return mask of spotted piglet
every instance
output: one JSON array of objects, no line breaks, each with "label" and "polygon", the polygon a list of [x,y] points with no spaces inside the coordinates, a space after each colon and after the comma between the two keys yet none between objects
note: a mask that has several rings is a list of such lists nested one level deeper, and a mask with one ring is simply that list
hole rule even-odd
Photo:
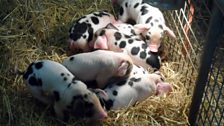
[{"label": "spotted piglet", "polygon": [[[121,33],[131,36],[136,36],[138,38],[142,39],[140,34],[138,34],[136,33],[133,25],[125,23],[114,23],[113,25],[115,29],[119,30]],[[108,25],[106,26],[107,28],[111,26],[112,25]]]},{"label": "spotted piglet", "polygon": [[116,22],[114,16],[106,11],[97,11],[92,13],[91,13],[84,16],[75,21],[69,31],[69,39],[68,41],[70,50],[74,52],[77,49],[81,50],[85,52],[92,50],[91,49],[91,43],[93,36],[94,32],[100,28],[105,27],[107,24]]},{"label": "spotted piglet", "polygon": [[[78,117],[85,117],[93,119],[101,119],[106,118],[107,114],[100,104],[99,100],[96,95],[96,94],[91,91],[87,89],[86,85],[81,81],[77,80],[73,74],[67,70],[64,66],[59,63],[53,61],[47,60],[41,60],[31,63],[23,75],[28,87],[35,98],[46,104],[50,104],[54,103],[54,109],[57,117],[64,121],[68,121],[68,114]],[[54,101],[52,98],[53,95]]]},{"label": "spotted piglet", "polygon": [[64,60],[62,64],[70,71],[79,79],[82,81],[92,81],[96,80],[98,88],[103,88],[107,82],[111,77],[119,77],[124,78],[129,76],[131,70],[133,65],[133,61],[132,60],[128,55],[123,53],[110,51],[104,50],[95,50],[97,51],[83,53],[77,54],[69,57]]},{"label": "spotted piglet", "polygon": [[160,67],[160,57],[158,53],[152,52],[145,42],[142,40],[134,36],[130,36],[125,34],[121,32],[112,24],[109,24],[104,28],[97,30],[94,37],[94,48],[111,50],[112,51],[118,51],[116,52],[122,51],[128,54],[132,59],[135,64],[142,66],[146,69],[147,69],[150,67],[159,69]]},{"label": "spotted piglet", "polygon": [[96,92],[100,100],[103,107],[104,105],[107,110],[116,110],[127,107],[132,105],[138,101],[142,101],[153,95],[158,95],[167,94],[172,91],[172,87],[169,83],[163,82],[161,77],[160,75],[156,73],[150,74],[143,68],[139,66],[134,65],[132,70],[131,75],[129,78],[120,80],[109,84],[108,85],[104,90],[107,94],[108,95],[105,95],[100,92]]},{"label": "spotted piglet", "polygon": [[136,23],[136,25],[134,26],[136,34],[141,34],[145,37],[145,41],[147,41],[149,47],[152,52],[158,52],[158,48],[159,48],[161,43],[161,39],[164,35],[162,34],[166,33],[173,38],[177,38],[176,37],[172,30],[166,26],[164,17],[162,13],[159,9],[148,4],[143,1],[145,0],[112,0],[113,2],[121,5],[119,13],[119,20],[123,22],[126,22],[131,19],[132,21],[133,19]]}]

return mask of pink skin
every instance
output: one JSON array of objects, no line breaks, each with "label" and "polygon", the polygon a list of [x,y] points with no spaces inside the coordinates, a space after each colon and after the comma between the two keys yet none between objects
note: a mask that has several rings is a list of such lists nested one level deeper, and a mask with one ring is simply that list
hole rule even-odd
[{"label": "pink skin", "polygon": [[108,116],[106,112],[104,110],[102,111],[98,114],[98,118],[101,119],[103,119],[107,117]]},{"label": "pink skin", "polygon": [[106,36],[104,35],[102,36],[98,36],[95,42],[94,48],[98,49],[96,48],[102,49],[106,49],[107,51],[108,47],[107,42],[108,41]]},{"label": "pink skin", "polygon": [[155,42],[151,41],[148,45],[149,48],[151,52],[158,52],[159,46],[160,48],[160,43]]},{"label": "pink skin", "polygon": [[151,33],[150,38],[150,40],[147,40],[148,46],[152,52],[158,52],[158,48],[160,47],[161,39],[162,38],[161,34],[165,33],[167,34],[174,39],[176,39],[176,37],[172,30],[165,25],[163,25],[163,30],[159,28],[153,27],[151,27],[147,24],[138,24],[134,25],[135,32],[138,34],[142,33],[144,37],[149,31]]},{"label": "pink skin", "polygon": [[164,82],[158,82],[156,85],[156,95],[170,94],[168,93],[172,92],[172,85],[168,83]]},{"label": "pink skin", "polygon": [[98,36],[95,42],[94,43],[94,49],[99,49],[108,50],[108,49],[118,52],[123,52],[123,50],[122,49],[114,48],[113,47],[111,44],[113,43],[108,43],[108,40],[107,35],[101,35],[103,36]]}]

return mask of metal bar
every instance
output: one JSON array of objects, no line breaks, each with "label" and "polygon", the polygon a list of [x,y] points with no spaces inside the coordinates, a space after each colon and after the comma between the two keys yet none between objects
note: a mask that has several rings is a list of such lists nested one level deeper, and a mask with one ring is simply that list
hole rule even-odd
[{"label": "metal bar", "polygon": [[215,2],[218,7],[222,12],[224,15],[224,7],[223,9],[224,5],[224,1],[222,0],[215,0]]},{"label": "metal bar", "polygon": [[211,19],[209,26],[208,32],[206,38],[206,42],[204,47],[203,54],[201,58],[201,65],[199,71],[198,77],[196,83],[196,85],[194,89],[194,94],[193,94],[191,106],[190,105],[189,119],[188,119],[191,126],[194,126],[196,123],[196,121],[200,106],[202,100],[203,94],[206,84],[211,63],[212,63],[212,58],[217,45],[218,45],[218,39],[222,31],[223,25],[223,16],[220,10],[214,4],[214,6]]}]

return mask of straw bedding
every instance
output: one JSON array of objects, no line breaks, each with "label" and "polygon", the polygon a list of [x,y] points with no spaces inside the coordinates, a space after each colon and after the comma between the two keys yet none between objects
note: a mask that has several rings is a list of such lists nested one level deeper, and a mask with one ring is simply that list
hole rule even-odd
[{"label": "straw bedding", "polygon": [[[25,70],[28,65],[35,60],[44,59],[48,59],[60,62],[67,56],[67,51],[68,49],[66,41],[68,36],[68,31],[73,21],[81,16],[97,10],[107,9],[113,12],[111,4],[109,2],[101,0],[57,0],[53,1],[47,0],[37,1],[39,0],[19,0],[15,1],[1,0],[0,7],[0,56],[1,63],[0,68],[0,93],[1,97],[0,108],[0,125],[13,125],[22,126],[33,125],[31,126],[57,125],[58,121],[52,114],[49,106],[44,106],[33,98],[24,83],[22,77],[14,74],[10,71],[16,66],[21,70]],[[191,97],[187,92],[187,88],[181,81],[186,77],[174,70],[176,63],[168,60],[162,64],[161,71],[167,81],[174,85],[174,92],[167,96],[157,97],[153,96],[142,102],[129,107],[129,108],[117,111],[109,111],[109,117],[102,122],[106,126],[139,126],[154,125],[158,126],[171,125],[187,125],[187,114]],[[67,123],[69,125],[84,125],[85,120],[78,120],[73,119]]]}]

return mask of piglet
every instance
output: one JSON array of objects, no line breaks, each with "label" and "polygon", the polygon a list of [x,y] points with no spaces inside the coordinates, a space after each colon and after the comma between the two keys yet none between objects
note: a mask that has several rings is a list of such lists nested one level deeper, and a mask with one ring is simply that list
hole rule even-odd
[{"label": "piglet", "polygon": [[116,22],[114,16],[106,11],[102,10],[103,11],[97,11],[83,16],[75,21],[69,31],[69,39],[68,41],[70,50],[73,52],[78,49],[82,51],[87,52],[91,50],[91,43],[93,36],[94,32],[100,28],[105,27],[107,24]]},{"label": "piglet", "polygon": [[96,93],[98,96],[101,102],[101,103],[103,107],[104,105],[107,110],[116,110],[130,106],[131,106],[138,101],[140,102],[146,99],[151,96],[156,95],[160,95],[168,93],[172,91],[172,86],[168,83],[163,82],[161,77],[160,75],[156,73],[150,74],[143,68],[139,66],[134,65],[131,73],[130,77],[126,79],[122,79],[112,83],[108,84],[108,85],[104,90],[107,94],[108,95],[103,94],[100,92]]},{"label": "piglet", "polygon": [[[122,33],[130,36],[136,36],[138,38],[143,39],[141,35],[136,33],[134,26],[130,24],[125,23],[121,23],[117,22],[118,23],[114,23],[113,26],[113,27]],[[112,26],[110,25],[105,26],[108,28]]]},{"label": "piglet", "polygon": [[118,52],[109,51],[105,50],[96,50],[96,51],[84,53],[77,54],[69,57],[64,60],[62,64],[70,71],[79,79],[82,81],[91,81],[96,80],[98,88],[103,88],[107,82],[111,77],[128,77],[132,68],[133,64],[133,62],[131,58],[126,54]]},{"label": "piglet", "polygon": [[128,22],[130,19],[135,21],[136,23],[136,25],[134,26],[136,34],[141,34],[144,36],[145,40],[148,44],[149,47],[152,52],[158,52],[158,48],[160,47],[161,41],[161,37],[162,39],[164,35],[162,34],[166,33],[173,38],[176,38],[175,34],[173,32],[170,28],[166,26],[164,17],[162,13],[159,9],[148,4],[144,2],[142,1],[144,0],[112,0],[114,4],[115,3],[120,4],[119,19],[122,22]]},{"label": "piglet", "polygon": [[160,57],[158,53],[152,52],[145,42],[135,36],[130,36],[125,34],[121,32],[112,24],[108,24],[105,28],[100,29],[96,31],[94,38],[94,48],[99,49],[105,49],[118,52],[123,52],[128,54],[132,59],[135,64],[142,66],[146,69],[147,69],[150,67],[159,69],[160,67]]},{"label": "piglet", "polygon": [[[107,113],[102,107],[95,93],[89,90],[83,82],[79,80],[69,71],[61,64],[53,61],[47,60],[40,60],[34,62],[30,64],[26,71],[22,74],[25,81],[33,96],[42,102],[46,104],[54,104],[54,110],[58,118],[64,121],[68,121],[69,114],[78,117],[86,117],[90,119],[102,119],[107,117]],[[52,95],[53,97],[55,99],[52,99]]]}]

